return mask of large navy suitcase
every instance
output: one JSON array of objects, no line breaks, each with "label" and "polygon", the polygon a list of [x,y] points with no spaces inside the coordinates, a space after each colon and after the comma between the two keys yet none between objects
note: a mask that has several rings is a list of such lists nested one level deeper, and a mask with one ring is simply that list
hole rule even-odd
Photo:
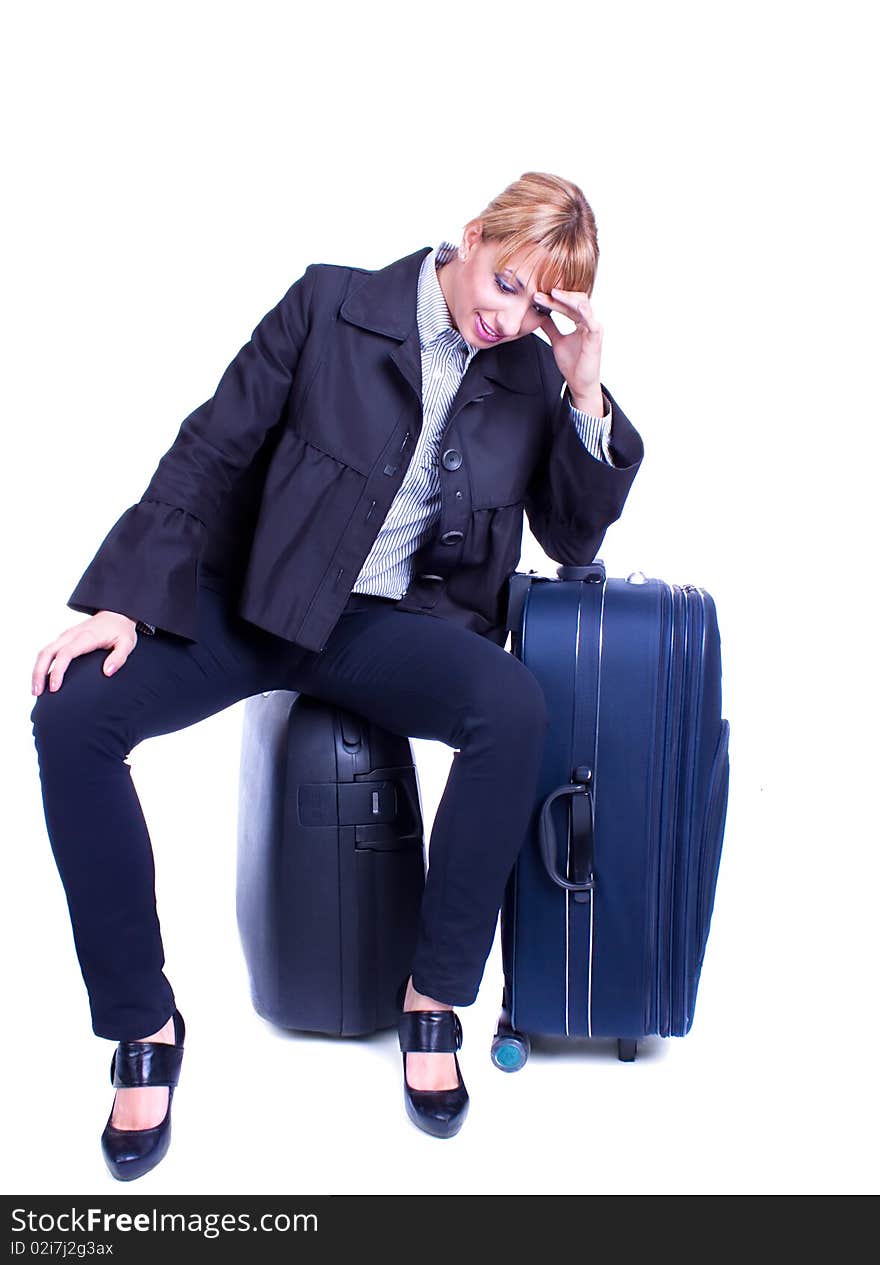
[{"label": "large navy suitcase", "polygon": [[339,1035],[359,1035],[394,1026],[398,1023],[397,989],[408,976],[415,947],[426,868],[423,826],[417,772],[409,739],[391,732],[349,711],[292,691],[279,690],[249,698],[245,703],[240,772],[236,903],[238,924],[255,1011],[278,1026]]},{"label": "large navy suitcase", "polygon": [[551,719],[532,823],[505,890],[500,919],[505,992],[491,1056],[501,1070],[516,1071],[529,1055],[529,1035],[617,1038],[620,1059],[635,1059],[638,1039],[647,1035],[682,1036],[690,1030],[713,906],[727,808],[729,723],[721,717],[721,653],[714,599],[704,590],[632,574],[626,580],[607,578],[601,560],[585,567],[559,566],[556,579],[531,572],[511,576],[508,606],[511,649],[542,684]]}]

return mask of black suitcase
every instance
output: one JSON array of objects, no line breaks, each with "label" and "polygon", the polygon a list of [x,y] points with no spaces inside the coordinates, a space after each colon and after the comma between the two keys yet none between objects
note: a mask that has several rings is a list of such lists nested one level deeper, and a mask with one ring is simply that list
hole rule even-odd
[{"label": "black suitcase", "polygon": [[397,1025],[397,989],[410,973],[427,867],[417,772],[409,739],[393,734],[355,714],[296,692],[281,690],[251,697],[245,703],[240,772],[236,899],[238,927],[248,971],[253,1005],[261,1016],[282,1027],[339,1035],[360,1035]]},{"label": "black suitcase", "polygon": [[511,649],[542,683],[551,719],[533,819],[505,891],[500,920],[505,993],[491,1055],[497,1067],[514,1072],[526,1062],[530,1035],[618,1038],[618,1057],[633,1060],[640,1036],[684,1036],[691,1027],[712,912],[726,815],[729,779],[729,723],[721,717],[721,652],[714,600],[703,588],[670,584],[635,572],[625,580],[607,578],[601,561],[585,567],[559,566],[556,578],[517,572],[510,580],[507,623],[512,632]]}]

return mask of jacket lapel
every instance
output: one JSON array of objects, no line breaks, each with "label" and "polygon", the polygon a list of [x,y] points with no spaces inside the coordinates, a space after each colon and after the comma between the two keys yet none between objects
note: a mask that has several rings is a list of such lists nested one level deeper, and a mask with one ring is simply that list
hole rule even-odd
[{"label": "jacket lapel", "polygon": [[[348,295],[341,307],[340,314],[348,322],[395,340],[396,345],[389,348],[389,358],[413,389],[421,406],[422,399],[421,349],[417,321],[418,279],[422,261],[432,248],[427,246],[367,275]],[[521,339],[500,346],[481,349],[471,360],[449,412],[447,427],[465,406],[494,392],[498,385],[517,392],[533,393],[540,390],[540,379],[535,349],[525,345],[529,340]]]}]

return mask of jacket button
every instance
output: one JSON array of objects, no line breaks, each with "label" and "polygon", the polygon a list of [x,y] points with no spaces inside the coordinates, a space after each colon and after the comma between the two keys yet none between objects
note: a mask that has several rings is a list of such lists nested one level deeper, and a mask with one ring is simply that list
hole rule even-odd
[{"label": "jacket button", "polygon": [[456,470],[462,465],[462,454],[457,450],[451,448],[445,451],[442,456],[442,464],[446,470]]},{"label": "jacket button", "polygon": [[442,534],[440,538],[441,543],[450,545],[458,543],[464,536],[464,532],[457,530],[451,530]]},{"label": "jacket button", "polygon": [[444,577],[440,575],[429,573],[423,573],[418,576],[418,580],[433,582],[443,582]]}]

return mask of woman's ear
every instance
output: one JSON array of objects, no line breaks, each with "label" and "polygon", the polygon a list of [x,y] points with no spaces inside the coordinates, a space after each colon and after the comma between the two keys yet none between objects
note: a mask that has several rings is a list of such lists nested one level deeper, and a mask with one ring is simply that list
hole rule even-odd
[{"label": "woman's ear", "polygon": [[[482,239],[482,222],[478,219],[469,222],[464,228],[462,244],[465,251],[464,259],[471,251],[477,247]],[[461,247],[459,253],[461,258]]]}]

